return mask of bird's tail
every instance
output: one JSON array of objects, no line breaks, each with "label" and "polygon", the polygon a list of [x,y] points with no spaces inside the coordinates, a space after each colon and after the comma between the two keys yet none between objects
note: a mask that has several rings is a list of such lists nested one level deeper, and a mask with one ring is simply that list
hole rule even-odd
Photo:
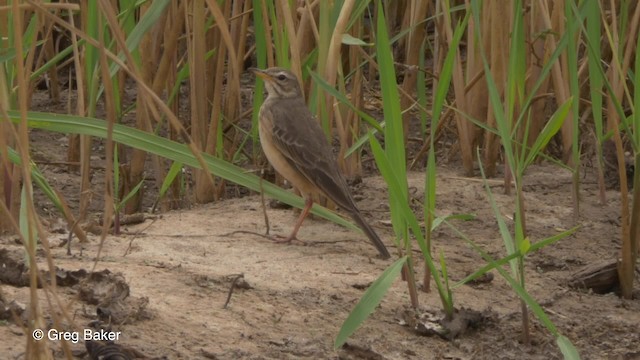
[{"label": "bird's tail", "polygon": [[382,241],[374,230],[362,216],[358,210],[354,210],[356,211],[351,212],[351,217],[364,232],[379,252],[381,257],[384,259],[390,258],[390,254],[388,250]]}]

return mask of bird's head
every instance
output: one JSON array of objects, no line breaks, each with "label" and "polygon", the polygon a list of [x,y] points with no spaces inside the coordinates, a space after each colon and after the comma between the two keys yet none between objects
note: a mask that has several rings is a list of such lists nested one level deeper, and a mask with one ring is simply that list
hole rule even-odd
[{"label": "bird's head", "polygon": [[294,98],[302,95],[301,92],[297,77],[291,72],[283,68],[273,67],[264,70],[256,68],[249,69],[257,76],[263,79],[265,83],[265,86],[270,97],[279,98]]}]

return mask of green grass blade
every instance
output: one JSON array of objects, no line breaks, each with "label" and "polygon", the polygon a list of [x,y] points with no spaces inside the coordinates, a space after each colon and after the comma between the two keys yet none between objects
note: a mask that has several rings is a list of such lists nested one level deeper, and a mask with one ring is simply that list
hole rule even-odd
[{"label": "green grass blade", "polygon": [[[73,44],[64,49],[57,52],[53,57],[40,67],[34,70],[30,75],[30,80],[35,81],[39,79],[43,75],[55,65],[65,60],[73,51]],[[87,42],[83,39],[79,39],[77,43],[79,48]],[[0,62],[2,62],[1,58]]]},{"label": "green grass blade", "polygon": [[523,300],[535,315],[542,323],[554,336],[558,336],[559,332],[553,323],[548,317],[542,308],[535,300],[525,289],[522,285],[507,272],[501,267],[496,267],[496,269],[500,274],[509,284],[517,295]]},{"label": "green grass blade", "polygon": [[388,35],[389,34],[381,1],[378,1],[378,7],[376,37],[376,53],[379,67],[378,71],[379,75],[383,106],[383,112],[386,125],[384,129],[385,153],[394,174],[398,181],[394,184],[389,184],[390,188],[397,185],[398,189],[390,189],[389,201],[391,212],[392,225],[397,238],[404,239],[404,246],[408,248],[408,231],[407,220],[401,214],[402,202],[407,198],[408,188],[406,177],[406,160],[404,139],[403,122],[392,50]]},{"label": "green grass blade", "polygon": [[174,161],[171,166],[164,179],[158,194],[158,199],[161,199],[166,193],[178,174],[180,174],[183,167],[183,163]]},{"label": "green grass blade", "polygon": [[544,326],[556,337],[559,346],[563,355],[569,356],[568,359],[580,359],[578,352],[570,341],[570,340],[560,334],[558,330],[546,314],[541,306],[526,291],[522,285],[512,277],[503,269],[500,267],[495,268],[500,274],[507,281],[514,291],[527,305]]},{"label": "green grass blade", "polygon": [[[150,3],[150,5],[146,10],[144,14],[127,37],[126,41],[125,41],[127,49],[131,52],[135,52],[138,48],[141,41],[146,33],[156,26],[160,17],[164,15],[165,8],[170,4],[171,0],[155,0]],[[115,75],[119,67],[115,62],[110,68],[111,77]],[[125,58],[122,54],[120,59],[124,60]]]},{"label": "green grass blade", "polygon": [[[87,114],[92,117],[95,113],[96,105],[101,92],[99,88],[99,73],[98,69],[99,57],[99,50],[92,44],[85,44],[83,68],[86,82],[88,103]],[[100,18],[101,14],[98,9],[98,1],[90,1],[87,5],[87,21],[85,25],[85,29],[87,36],[101,44],[103,40],[99,38],[99,27],[102,22]]]},{"label": "green grass blade", "polygon": [[467,12],[466,16],[457,24],[454,32],[452,41],[446,54],[440,74],[440,78],[434,93],[432,108],[431,112],[432,114],[430,129],[431,133],[429,137],[430,144],[427,162],[427,168],[425,174],[424,217],[426,232],[426,247],[427,251],[431,252],[431,235],[434,225],[433,220],[436,207],[436,195],[437,177],[435,139],[436,135],[435,132],[439,125],[440,119],[449,90],[459,43],[463,35],[467,25],[471,13]]},{"label": "green grass blade", "polygon": [[532,243],[525,254],[517,252],[514,253],[494,261],[493,258],[458,229],[446,222],[455,232],[477,252],[478,252],[485,261],[487,261],[487,264],[463,279],[455,283],[452,287],[454,289],[465,284],[466,283],[483,275],[496,267],[505,265],[510,261],[524,255],[537,251],[562,239],[576,232],[581,227],[578,226],[560,233],[536,242]]},{"label": "green grass blade", "polygon": [[586,7],[586,32],[585,41],[591,45],[587,47],[589,85],[592,115],[593,115],[596,136],[600,144],[603,140],[604,133],[603,120],[603,98],[602,94],[603,80],[603,75],[599,70],[602,57],[600,40],[602,36],[600,17],[601,13],[599,1],[595,0],[589,0],[592,4]]},{"label": "green grass blade", "polygon": [[391,45],[388,36],[388,30],[382,9],[383,9],[382,3],[378,0],[378,7],[381,11],[378,15],[377,23],[376,42],[376,46],[379,69],[380,84],[382,96],[384,117],[386,121],[385,132],[385,151],[395,169],[399,178],[406,178],[406,162],[403,127],[401,106],[400,105],[395,68]]},{"label": "green grass blade", "polygon": [[562,353],[565,360],[579,360],[580,356],[578,351],[568,338],[562,335],[556,337],[556,342]]},{"label": "green grass blade", "polygon": [[[49,184],[44,176],[40,171],[35,164],[31,163],[31,176],[34,182],[52,202],[57,209],[62,213],[64,213],[62,203],[57,194]],[[20,165],[21,161],[20,155],[12,148],[8,148],[8,156],[10,161],[15,164]]]},{"label": "green grass blade", "polygon": [[[256,61],[258,68],[265,69],[267,66],[267,45],[266,34],[269,30],[264,22],[262,1],[258,0],[253,0],[253,20],[255,31]],[[253,153],[254,158],[256,157],[260,148],[259,141],[259,134],[258,132],[259,126],[258,122],[259,118],[259,110],[264,101],[264,86],[263,81],[260,77],[256,77],[253,99],[253,104],[251,134]]]},{"label": "green grass blade", "polygon": [[565,103],[560,106],[552,116],[538,136],[532,146],[527,153],[527,157],[523,164],[523,168],[527,168],[532,163],[542,150],[561,128],[572,107],[573,98],[569,98]]},{"label": "green grass blade", "polygon": [[119,203],[116,210],[119,211],[133,196],[137,194],[139,190],[144,183],[144,179],[142,179],[129,193],[125,195],[125,196]]},{"label": "green grass blade", "polygon": [[[356,140],[352,146],[347,150],[345,154],[345,158],[349,156],[353,153],[359,149],[366,143],[369,141],[369,135],[373,136],[377,134],[379,130],[373,129],[369,129],[363,136]],[[381,127],[384,128],[385,124],[385,122],[383,121],[379,123]]]},{"label": "green grass blade", "polygon": [[[428,104],[427,95],[427,79],[425,71],[417,71],[417,80],[416,99],[419,104]],[[427,45],[428,41],[426,37],[421,44],[421,48],[419,54],[418,65],[420,69],[426,69],[426,61]],[[421,137],[426,137],[426,133],[427,123],[429,116],[427,112],[420,109],[419,115],[420,121]]]},{"label": "green grass blade", "polygon": [[386,269],[373,283],[366,291],[344,322],[335,340],[334,347],[336,349],[340,348],[347,340],[377,307],[393,282],[399,275],[403,266],[406,262],[408,258],[406,256],[397,260]]},{"label": "green grass blade", "polygon": [[[525,41],[524,35],[523,16],[520,15],[522,5],[520,0],[513,1],[513,6],[515,13],[513,17],[514,23],[511,30],[512,34],[510,43],[507,76],[506,91],[504,104],[506,109],[504,119],[507,123],[503,124],[497,123],[512,130],[510,133],[510,138],[517,139],[515,132],[518,127],[510,125],[514,118],[515,109],[516,105],[521,103],[525,93],[526,63],[526,52],[524,47]],[[520,154],[516,153],[521,159],[524,152],[523,150]],[[526,126],[528,130],[528,122]]]},{"label": "green grass blade", "polygon": [[118,144],[116,143],[113,147],[113,187],[112,191],[116,203],[120,202],[119,201],[120,178],[120,166],[119,159]]},{"label": "green grass blade", "polygon": [[450,215],[442,217],[436,217],[433,221],[431,227],[432,231],[436,229],[441,223],[452,220],[462,220],[467,221],[475,219],[475,215],[471,214],[452,214],[454,215]]},{"label": "green grass blade", "polygon": [[444,286],[444,290],[447,294],[445,298],[446,300],[444,304],[445,309],[445,313],[448,318],[452,316],[454,312],[453,296],[452,293],[449,282],[447,266],[445,260],[444,253],[440,250],[439,257],[441,270]]},{"label": "green grass blade", "polygon": [[[174,161],[178,161],[195,168],[201,168],[200,164],[187,146],[152,134],[119,124],[113,124],[113,141],[125,145],[158,155]],[[301,208],[305,205],[303,199],[271,183],[261,182],[259,177],[247,172],[243,169],[225,161],[206,154],[202,154],[209,169],[219,177],[246,187],[254,191],[259,192],[263,189],[266,195],[270,196],[290,205]],[[94,136],[102,138],[107,138],[107,122],[95,118],[36,112],[27,113],[29,127],[68,134],[70,133]],[[312,212],[317,215],[333,222],[354,230],[361,231],[356,225],[324,207],[314,205]],[[15,111],[8,111],[9,117],[12,122],[18,123],[21,115]]]},{"label": "green grass blade", "polygon": [[331,95],[342,103],[348,106],[351,110],[355,112],[364,120],[378,131],[382,132],[383,129],[378,122],[372,117],[366,113],[362,111],[353,105],[346,96],[345,94],[340,92],[333,87],[328,84],[320,75],[313,71],[309,71],[309,75],[313,78],[314,82]]},{"label": "green grass blade", "polygon": [[[401,181],[396,174],[379,142],[372,136],[370,136],[371,149],[379,169],[382,175],[389,187],[389,198],[393,197],[398,199],[397,203],[398,205],[396,209],[397,215],[403,219],[408,227],[414,235],[423,255],[426,264],[434,275],[433,278],[443,305],[445,308],[448,301],[446,289],[443,287],[440,276],[435,274],[440,274],[436,268],[430,253],[427,249],[425,239],[420,226],[415,215],[409,206],[409,202],[407,198],[407,193],[402,191]],[[406,177],[402,180],[406,181]]]},{"label": "green grass blade", "polygon": [[23,245],[33,245],[32,242],[34,240],[32,236],[33,232],[30,226],[28,218],[26,188],[27,187],[23,184],[21,188],[19,214],[19,225],[20,231],[24,238],[27,243]]},{"label": "green grass blade", "polygon": [[370,144],[376,163],[381,174],[389,188],[389,198],[393,197],[398,199],[398,207],[394,210],[398,212],[398,216],[402,217],[416,237],[418,243],[422,250],[426,250],[423,235],[415,214],[410,210],[407,193],[402,191],[402,187],[401,183],[407,178],[400,178],[391,164],[391,162],[382,148],[379,142],[370,134]]},{"label": "green grass blade", "polygon": [[509,255],[515,253],[515,249],[513,239],[510,232],[493,196],[493,194],[487,181],[486,175],[480,159],[479,148],[477,151],[477,155],[479,166],[480,171],[483,179],[485,188],[490,204],[495,216],[498,223],[500,234],[504,241],[505,247]]}]

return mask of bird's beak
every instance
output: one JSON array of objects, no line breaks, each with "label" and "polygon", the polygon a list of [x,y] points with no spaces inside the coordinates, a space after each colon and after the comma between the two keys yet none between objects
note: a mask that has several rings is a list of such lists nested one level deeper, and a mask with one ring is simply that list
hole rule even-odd
[{"label": "bird's beak", "polygon": [[253,72],[256,76],[268,81],[272,80],[272,77],[264,70],[256,68],[250,68],[249,70]]}]

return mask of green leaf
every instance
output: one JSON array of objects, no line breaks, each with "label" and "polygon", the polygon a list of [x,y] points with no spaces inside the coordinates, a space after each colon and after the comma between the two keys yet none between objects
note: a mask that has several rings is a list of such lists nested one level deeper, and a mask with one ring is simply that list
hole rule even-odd
[{"label": "green leaf", "polygon": [[520,242],[519,247],[519,252],[521,256],[522,256],[526,255],[529,251],[531,247],[530,239],[527,237]]},{"label": "green leaf", "polygon": [[[517,252],[509,255],[498,260],[493,261],[489,255],[456,229],[452,228],[466,241],[487,261],[487,265],[483,266],[478,270],[459,281],[452,286],[454,289],[465,284],[466,283],[483,275],[489,271],[499,266],[501,266],[507,263],[511,260],[524,255]],[[548,238],[533,243],[527,251],[531,252],[539,250],[572,234],[578,230],[581,226],[577,226],[573,228],[560,233]]]},{"label": "green leaf", "polygon": [[[395,65],[390,41],[388,37],[388,30],[384,13],[380,12],[377,16],[376,48],[376,52],[378,60],[380,81],[383,105],[383,112],[386,124],[384,136],[385,138],[385,151],[399,178],[406,178],[406,158],[405,154],[403,125],[401,108],[395,69]],[[378,0],[378,8],[383,9],[382,3]],[[403,185],[404,189],[408,186]]]},{"label": "green leaf", "polygon": [[415,215],[409,206],[408,195],[403,190],[401,183],[403,180],[406,181],[406,177],[402,179],[398,175],[394,170],[389,159],[382,148],[379,142],[370,134],[370,145],[377,165],[380,172],[388,186],[390,197],[394,197],[398,199],[398,206],[394,211],[398,211],[398,216],[402,218],[410,228],[423,252],[426,252],[424,237],[421,231],[420,226]]},{"label": "green leaf", "polygon": [[379,304],[393,282],[398,276],[403,266],[407,260],[406,256],[399,259],[389,266],[373,283],[367,290],[344,322],[335,341],[334,348],[338,350],[346,341],[357,329],[375,309]]},{"label": "green leaf", "polygon": [[[423,255],[426,264],[434,275],[433,278],[444,308],[448,302],[447,291],[442,284],[440,277],[435,275],[439,273],[435,266],[429,251],[427,249],[425,239],[415,215],[409,206],[406,193],[400,183],[402,181],[392,167],[388,158],[378,141],[370,134],[370,145],[379,169],[389,188],[389,198],[393,197],[398,198],[396,211],[414,235]],[[406,176],[404,180],[406,183]]]},{"label": "green leaf", "polygon": [[134,195],[138,193],[140,188],[143,184],[144,183],[144,179],[143,179],[122,199],[118,205],[117,210],[119,211]]},{"label": "green leaf", "polygon": [[346,45],[365,46],[373,46],[373,44],[372,43],[368,43],[347,33],[344,33],[342,39],[342,43]]},{"label": "green leaf", "polygon": [[[0,63],[9,62],[7,61],[14,60],[14,59],[16,55],[16,51],[15,47],[10,47],[8,48],[0,49]],[[23,54],[27,53],[30,47],[29,43],[25,45],[23,45]],[[44,40],[43,40],[36,42],[36,47],[37,47],[41,46],[44,42]]]},{"label": "green leaf", "polygon": [[562,335],[558,335],[556,339],[557,344],[561,351],[565,360],[579,360],[580,358],[578,351],[569,339]]},{"label": "green leaf", "polygon": [[183,165],[181,162],[173,162],[167,174],[164,179],[159,192],[158,199],[162,198],[166,193],[168,189],[182,169]]},{"label": "green leaf", "polygon": [[[113,124],[113,141],[176,161],[195,168],[201,168],[199,163],[187,145],[181,144],[153,134],[119,124]],[[304,199],[273,184],[266,182],[261,182],[260,178],[228,162],[204,153],[202,155],[210,171],[217,176],[248,188],[257,192],[264,190],[265,194],[293,206],[300,208],[304,207]],[[107,138],[107,122],[99,119],[69,115],[34,112],[27,112],[28,127],[69,134],[69,133],[94,136],[102,138]],[[312,209],[312,213],[353,230],[361,231],[356,225],[333,212],[316,204]],[[21,115],[16,111],[8,111],[8,116],[12,122],[19,123]]]},{"label": "green leaf", "polygon": [[389,202],[392,224],[396,238],[403,240],[404,247],[408,247],[409,238],[407,219],[401,216],[403,204],[408,197],[408,188],[406,174],[406,160],[402,114],[395,70],[395,64],[388,34],[388,30],[381,1],[378,1],[378,7],[376,37],[376,55],[378,60],[380,85],[383,105],[383,113],[385,121],[384,136],[384,152],[392,172],[397,180],[393,186],[389,183],[389,179],[385,178],[390,187],[398,187],[394,190],[390,189]]},{"label": "green leaf", "polygon": [[518,281],[513,278],[507,271],[500,267],[495,267],[496,271],[506,280],[517,295],[526,303],[529,308],[533,313],[540,321],[554,336],[558,336],[559,332],[553,323],[546,314],[543,309]]},{"label": "green leaf", "polygon": [[445,259],[444,254],[441,249],[440,254],[440,262],[443,281],[446,295],[443,300],[444,307],[447,318],[452,318],[454,311],[453,298],[451,289],[449,285],[449,281],[447,268]]},{"label": "green leaf", "polygon": [[383,131],[381,125],[372,117],[352,104],[346,96],[345,94],[340,92],[333,87],[328,84],[322,77],[315,72],[309,70],[309,75],[313,78],[314,82],[331,95],[342,103],[346,105],[353,111],[357,113],[360,118],[364,120],[378,131]]},{"label": "green leaf", "polygon": [[[63,205],[60,199],[57,194],[49,184],[43,174],[42,174],[34,163],[31,163],[31,174],[33,181],[43,192],[52,202],[61,213],[64,213]],[[18,153],[13,149],[8,147],[8,154],[9,159],[12,163],[20,165],[21,163],[21,159]]]},{"label": "green leaf", "polygon": [[25,240],[28,240],[30,231],[29,226],[27,209],[26,188],[24,184],[21,189],[21,195],[19,213],[19,227],[22,234]]},{"label": "green leaf", "polygon": [[[155,0],[150,3],[148,8],[145,10],[144,15],[140,19],[126,39],[126,44],[127,48],[131,53],[137,49],[145,34],[158,24],[158,20],[165,14],[165,8],[172,2],[169,0]],[[117,68],[117,64],[111,70],[111,74],[114,75]]]},{"label": "green leaf", "polygon": [[566,102],[561,105],[553,115],[542,130],[529,151],[526,159],[523,165],[523,169],[527,168],[534,161],[537,156],[548,143],[551,139],[560,129],[572,106],[573,98],[569,98]]},{"label": "green leaf", "polygon": [[[506,250],[509,255],[516,253],[513,238],[496,202],[490,187],[487,181],[487,178],[481,160],[479,149],[476,149],[479,167],[489,201],[495,217],[498,223],[499,230]],[[511,261],[510,264],[512,271],[515,275],[516,271],[516,261]],[[505,152],[511,152],[505,149]]]},{"label": "green leaf", "polygon": [[433,220],[431,228],[432,231],[436,229],[443,222],[457,219],[460,220],[467,221],[475,219],[475,215],[471,214],[452,214],[454,215],[450,215],[442,217],[438,217]]}]

